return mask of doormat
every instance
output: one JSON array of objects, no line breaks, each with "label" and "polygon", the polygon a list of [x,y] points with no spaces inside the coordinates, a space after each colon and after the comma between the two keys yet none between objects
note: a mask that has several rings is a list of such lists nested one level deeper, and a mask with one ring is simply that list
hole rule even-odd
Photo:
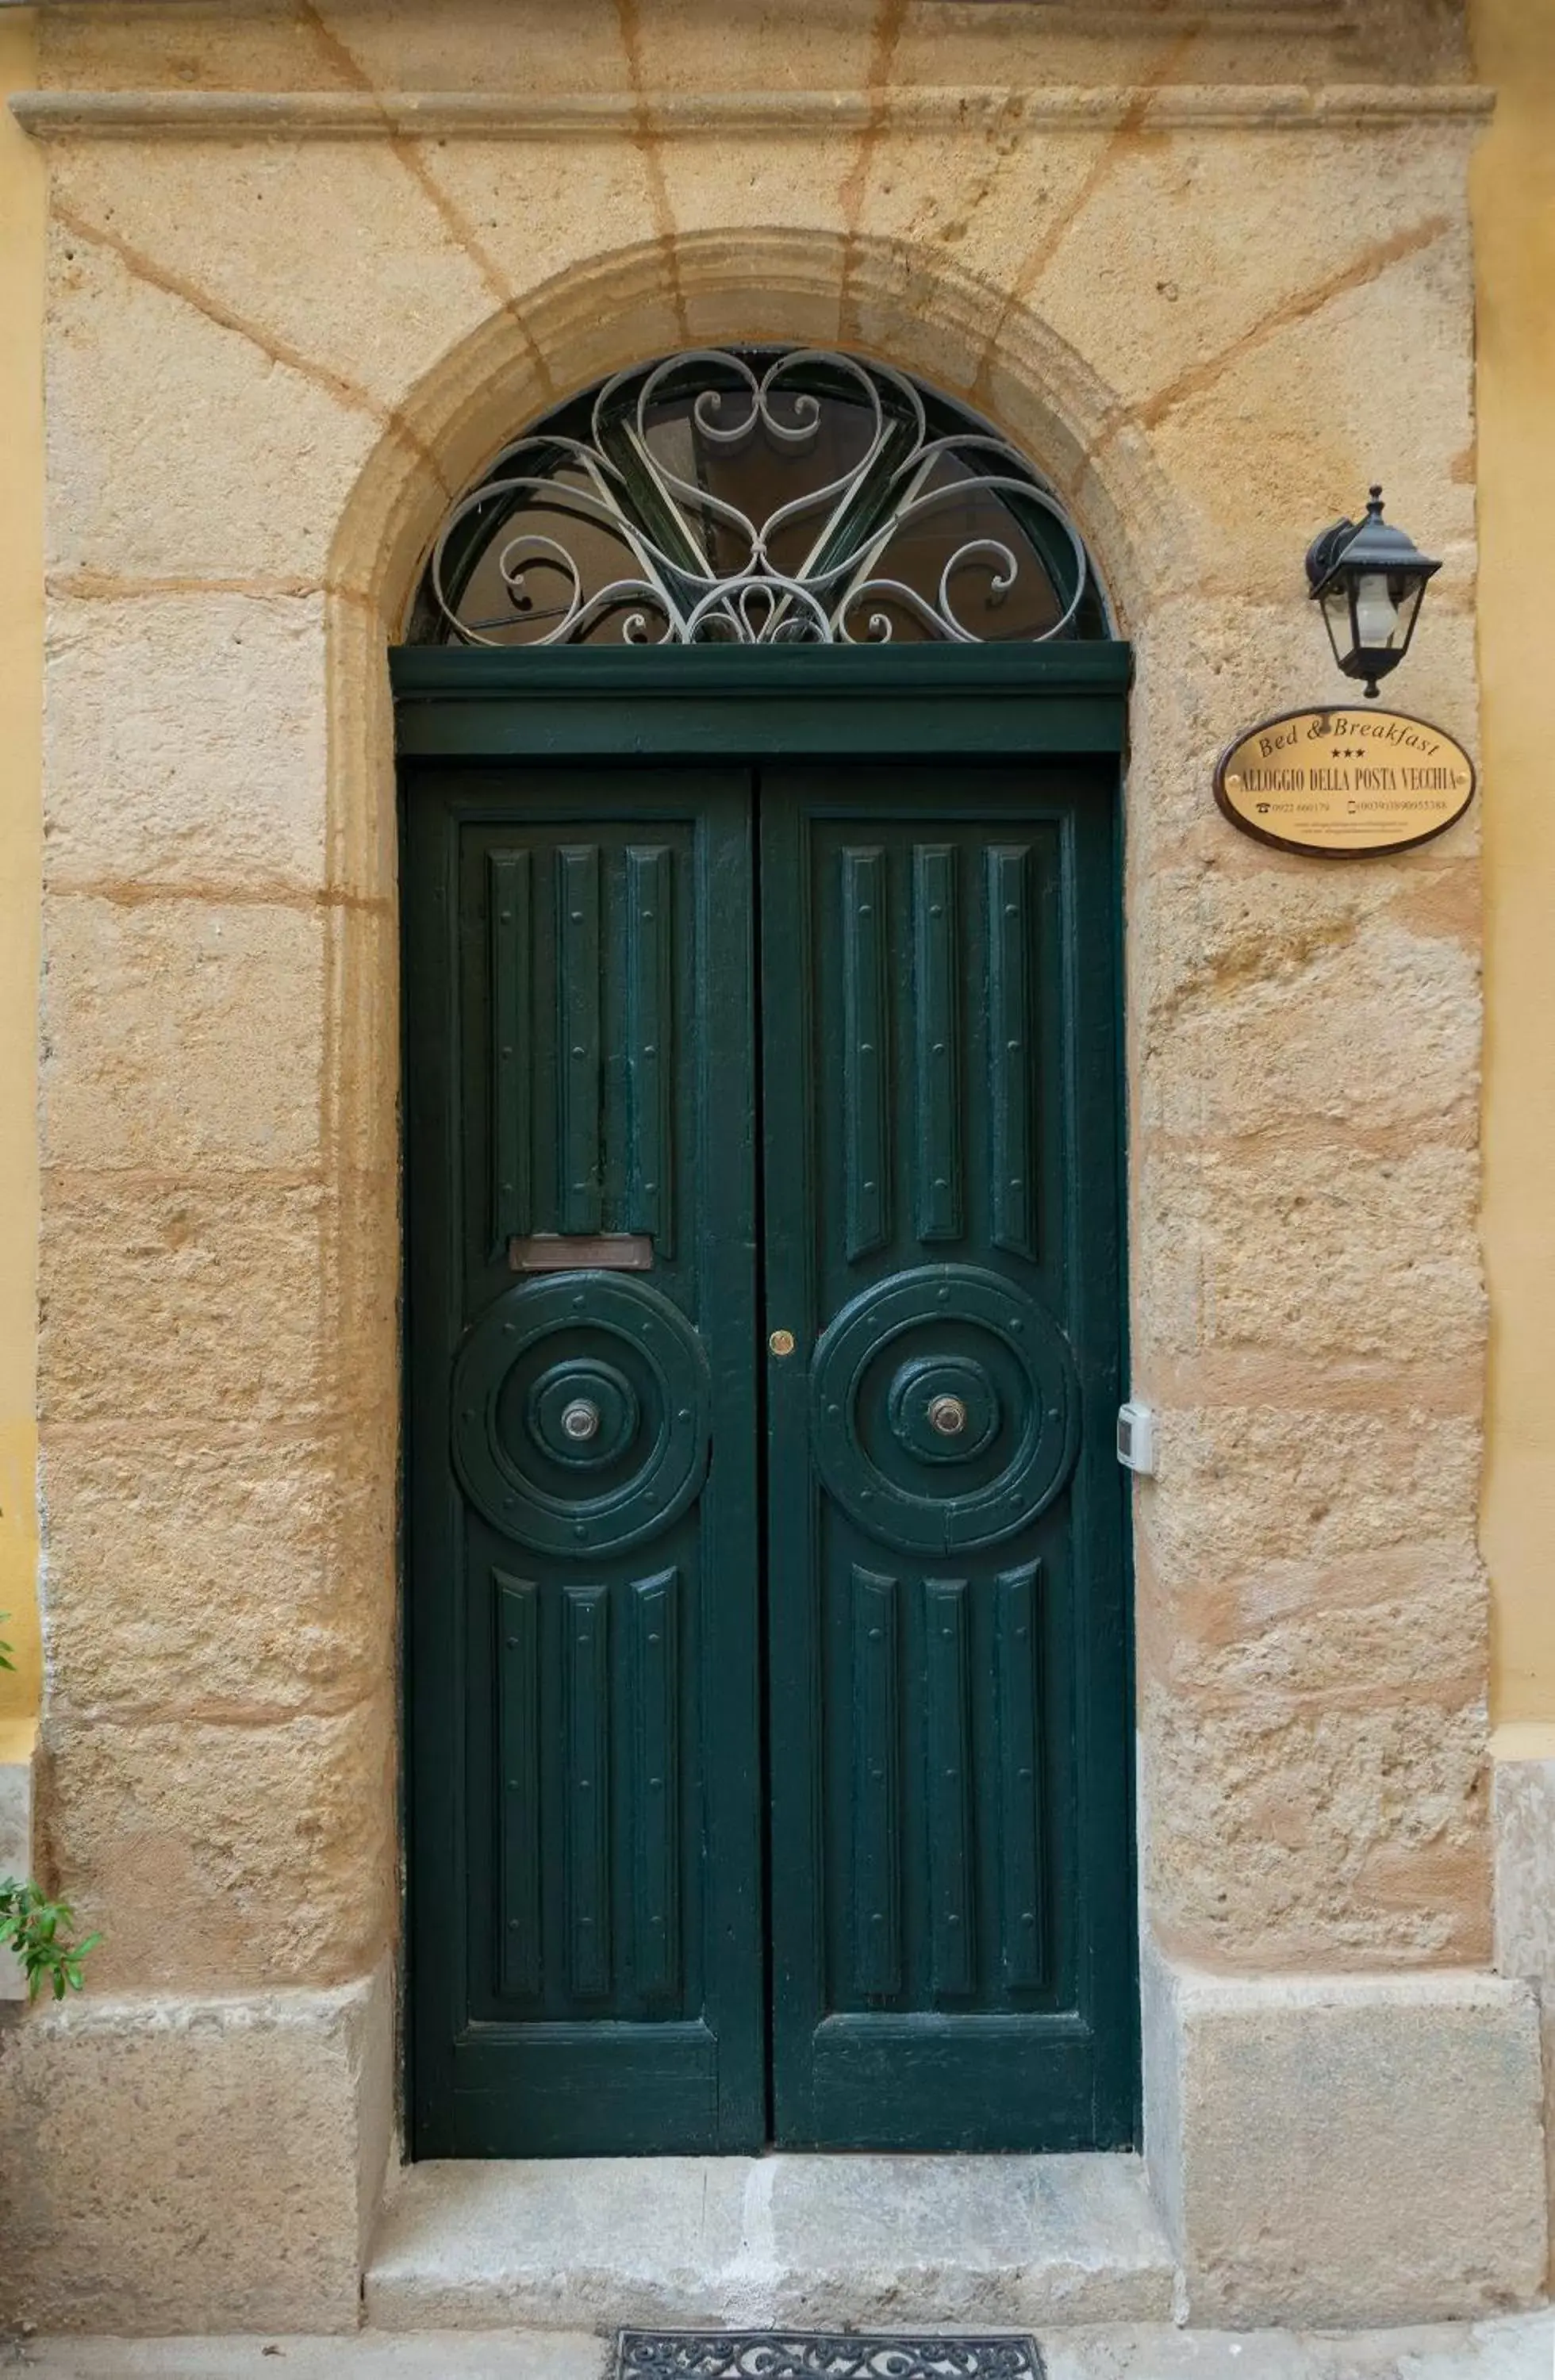
[{"label": "doormat", "polygon": [[615,2380],[1045,2380],[1045,2368],[1035,2342],[1030,2338],[916,2337],[848,2333],[728,2332],[631,2332],[620,2333]]}]

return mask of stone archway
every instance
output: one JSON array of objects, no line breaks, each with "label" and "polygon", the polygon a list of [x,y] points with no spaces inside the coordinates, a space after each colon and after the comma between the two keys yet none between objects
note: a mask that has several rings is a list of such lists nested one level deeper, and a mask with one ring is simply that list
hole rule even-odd
[{"label": "stone archway", "polygon": [[[361,1345],[346,1317],[373,1318],[373,1365],[388,1378],[398,1358],[382,1285],[396,1278],[400,1256],[397,1158],[384,1124],[396,1110],[399,1060],[395,1003],[394,745],[383,650],[398,635],[437,526],[450,501],[520,427],[555,399],[650,353],[677,304],[707,342],[780,336],[817,342],[836,338],[844,299],[870,339],[862,347],[968,397],[1050,474],[1094,550],[1125,633],[1147,634],[1150,613],[1180,589],[1193,552],[1188,518],[1113,391],[1033,313],[938,256],[893,242],[823,238],[797,230],[698,234],[596,257],[527,296],[522,312],[496,314],[413,385],[363,469],[330,546],[326,595],[329,844],[340,895],[325,913],[331,1037],[323,1108],[333,1146],[373,1151],[370,1168],[346,1166],[321,1260],[321,1292],[340,1347]],[[395,1605],[390,1511],[378,1514],[376,1568],[386,1647]]]}]

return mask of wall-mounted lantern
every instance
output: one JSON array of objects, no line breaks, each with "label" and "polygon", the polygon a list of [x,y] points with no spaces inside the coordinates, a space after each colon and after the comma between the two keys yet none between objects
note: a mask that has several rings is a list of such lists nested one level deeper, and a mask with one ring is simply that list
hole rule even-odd
[{"label": "wall-mounted lantern", "polygon": [[1404,531],[1383,521],[1382,488],[1372,486],[1366,519],[1358,525],[1346,518],[1321,532],[1309,548],[1306,564],[1312,600],[1319,601],[1339,668],[1347,675],[1366,682],[1367,698],[1377,698],[1379,679],[1396,668],[1409,648],[1427,582],[1442,565],[1421,553]]}]

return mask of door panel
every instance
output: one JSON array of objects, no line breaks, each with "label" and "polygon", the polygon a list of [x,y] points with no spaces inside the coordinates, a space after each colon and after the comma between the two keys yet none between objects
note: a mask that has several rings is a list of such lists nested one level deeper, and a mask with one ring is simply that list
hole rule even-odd
[{"label": "door panel", "polygon": [[765,2132],[759,1844],[750,817],[748,771],[415,770],[407,785],[406,850],[410,1609],[416,2152],[518,2155],[751,2147]]},{"label": "door panel", "polygon": [[1131,2138],[1134,1998],[1129,1927],[1123,1505],[1110,1437],[1121,1382],[1112,786],[1101,769],[947,767],[766,771],[761,784],[766,1318],[797,1345],[768,1361],[774,2103],[780,2142],[886,2148],[1078,2148]]}]

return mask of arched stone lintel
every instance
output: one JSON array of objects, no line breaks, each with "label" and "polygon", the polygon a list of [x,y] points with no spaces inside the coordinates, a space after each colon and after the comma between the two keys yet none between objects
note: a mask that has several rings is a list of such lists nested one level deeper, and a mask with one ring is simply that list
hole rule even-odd
[{"label": "arched stone lintel", "polygon": [[[554,404],[614,371],[686,344],[675,315],[681,306],[693,338],[710,345],[777,340],[845,346],[917,374],[982,412],[1059,486],[1090,546],[1124,635],[1137,629],[1154,602],[1182,578],[1190,538],[1184,515],[1143,434],[1128,422],[1121,398],[1086,360],[1035,313],[937,252],[905,244],[791,228],[701,234],[637,243],[568,270],[511,309],[500,310],[433,366],[409,393],[361,474],[331,550],[330,584],[366,602],[392,637],[402,624],[449,493],[471,483],[522,426]],[[857,334],[843,336],[844,310]]]}]

